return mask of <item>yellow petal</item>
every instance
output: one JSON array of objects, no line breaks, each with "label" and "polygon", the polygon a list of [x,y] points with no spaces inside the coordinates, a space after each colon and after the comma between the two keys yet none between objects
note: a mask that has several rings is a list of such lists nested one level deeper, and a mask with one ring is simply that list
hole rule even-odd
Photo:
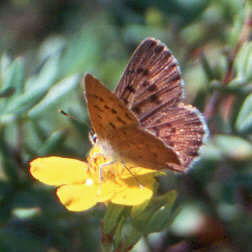
[{"label": "yellow petal", "polygon": [[128,181],[123,185],[121,186],[121,190],[117,192],[115,196],[111,199],[111,202],[118,204],[131,206],[141,204],[146,201],[150,199],[152,197],[154,189],[155,179],[151,176],[141,176],[137,177],[132,177],[126,180]]},{"label": "yellow petal", "polygon": [[57,195],[62,204],[69,210],[72,211],[84,211],[94,206],[97,202],[97,191],[98,187],[94,185],[89,185],[81,184],[79,185],[65,185],[60,187],[57,191]]},{"label": "yellow petal", "polygon": [[51,157],[37,158],[30,163],[30,172],[35,178],[44,183],[51,185],[58,185],[84,182],[88,178],[87,171],[87,167],[88,167],[87,163],[74,159],[53,156]]},{"label": "yellow petal", "polygon": [[119,189],[120,191],[120,185],[117,184],[112,181],[104,181],[106,182],[102,182],[98,189],[97,200],[99,202],[105,202],[109,200],[114,197],[114,196]]},{"label": "yellow petal", "polygon": [[[122,180],[123,179],[127,179],[132,177],[132,175],[135,176],[140,176],[149,174],[153,174],[154,175],[159,174],[159,171],[151,169],[141,167],[137,167],[133,165],[130,165],[126,163],[123,167],[123,171],[121,175]],[[127,168],[125,167],[126,165],[127,167]]]}]

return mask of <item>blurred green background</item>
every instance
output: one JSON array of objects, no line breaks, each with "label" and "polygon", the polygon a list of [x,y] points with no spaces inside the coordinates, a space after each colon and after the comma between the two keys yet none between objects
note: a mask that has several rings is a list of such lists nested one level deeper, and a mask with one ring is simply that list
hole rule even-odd
[{"label": "blurred green background", "polygon": [[[195,105],[204,112],[209,124],[211,134],[206,146],[202,151],[202,158],[188,174],[182,176],[170,173],[160,181],[160,193],[165,192],[170,189],[176,189],[179,194],[177,205],[181,210],[170,228],[161,233],[150,235],[138,243],[133,251],[252,251],[252,115],[252,97],[251,92],[252,70],[251,15],[250,2],[239,0],[130,0],[113,1],[109,0],[42,0],[1,0],[0,5],[0,251],[21,252],[59,252],[100,251],[100,222],[104,213],[104,207],[100,206],[83,213],[70,213],[57,200],[54,188],[46,186],[32,179],[28,172],[29,161],[37,156],[57,155],[84,159],[90,147],[88,140],[88,117],[83,95],[82,77],[84,73],[91,72],[104,82],[109,88],[114,88],[133,51],[140,41],[147,37],[152,36],[166,43],[180,63],[185,81],[187,94],[186,101]],[[76,119],[70,119],[60,114],[59,108],[69,113]]]}]

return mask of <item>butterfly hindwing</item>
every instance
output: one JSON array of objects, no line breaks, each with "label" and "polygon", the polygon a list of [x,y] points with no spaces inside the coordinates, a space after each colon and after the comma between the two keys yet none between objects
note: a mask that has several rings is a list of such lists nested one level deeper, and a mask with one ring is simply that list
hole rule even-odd
[{"label": "butterfly hindwing", "polygon": [[151,115],[164,106],[173,106],[179,102],[183,93],[183,82],[178,64],[175,58],[163,43],[153,38],[147,38],[139,45],[133,54],[124,73],[123,74],[115,91],[116,96],[120,98],[124,103],[137,117],[140,120]]},{"label": "butterfly hindwing", "polygon": [[203,143],[207,137],[208,133],[203,117],[197,109],[190,105],[185,105],[181,103],[177,106],[166,110],[159,114],[159,117],[153,118],[151,125],[146,123],[145,128],[150,131],[165,143],[173,148],[179,155],[182,161],[181,165],[181,169],[184,170],[197,158],[199,154],[198,152],[200,147]]}]

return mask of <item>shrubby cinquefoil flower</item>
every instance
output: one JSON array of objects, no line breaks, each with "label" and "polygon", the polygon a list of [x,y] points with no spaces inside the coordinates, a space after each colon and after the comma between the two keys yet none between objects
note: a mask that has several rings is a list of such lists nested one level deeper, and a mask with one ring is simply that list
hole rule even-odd
[{"label": "shrubby cinquefoil flower", "polygon": [[[86,162],[74,159],[54,156],[37,158],[30,163],[30,172],[33,177],[46,184],[51,185],[58,186],[57,193],[58,198],[67,209],[73,211],[84,211],[94,206],[100,202],[106,203],[110,202],[123,205],[132,206],[140,204],[148,200],[153,196],[156,171],[140,167],[136,167],[119,161],[113,162],[103,155],[99,146],[95,144],[90,152]],[[100,175],[99,170],[102,165],[102,176]]]}]

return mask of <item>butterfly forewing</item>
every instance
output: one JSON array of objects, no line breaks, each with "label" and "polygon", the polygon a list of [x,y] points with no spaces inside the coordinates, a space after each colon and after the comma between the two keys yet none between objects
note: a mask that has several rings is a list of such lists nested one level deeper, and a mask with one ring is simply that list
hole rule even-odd
[{"label": "butterfly forewing", "polygon": [[176,152],[167,146],[160,140],[140,127],[138,122],[134,115],[117,97],[95,78],[88,73],[85,78],[85,87],[87,103],[92,126],[99,140],[107,142],[115,153],[125,161],[130,161],[135,164],[145,166],[151,169],[167,169],[172,166],[172,164],[180,165],[180,161],[177,156]]},{"label": "butterfly forewing", "polygon": [[114,95],[114,94],[105,87],[98,79],[94,78],[90,73],[85,76],[85,95],[87,102],[90,120],[94,131],[99,139],[107,139],[108,135],[113,133],[119,128],[126,126],[138,125],[137,119],[135,117]]},{"label": "butterfly forewing", "polygon": [[129,62],[128,66],[123,74],[115,91],[116,96],[120,98],[129,109],[133,111],[139,120],[143,119],[151,115],[165,106],[172,106],[178,103],[183,93],[183,82],[177,61],[164,44],[157,40],[149,37],[148,39],[144,40],[135,51]]}]

